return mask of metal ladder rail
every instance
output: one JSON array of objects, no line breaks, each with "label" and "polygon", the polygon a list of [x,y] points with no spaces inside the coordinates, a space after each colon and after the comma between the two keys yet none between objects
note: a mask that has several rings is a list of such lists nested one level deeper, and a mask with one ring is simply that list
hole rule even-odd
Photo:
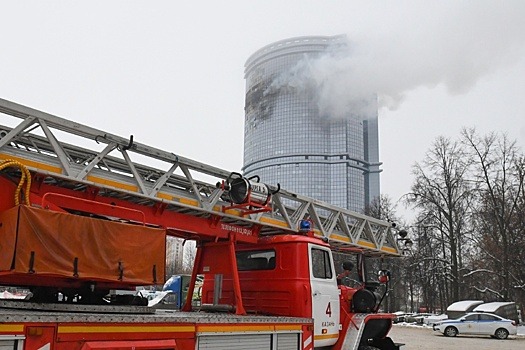
[{"label": "metal ladder rail", "polygon": [[[161,200],[156,196],[160,191],[179,192],[169,201],[171,207],[191,211],[193,215],[217,214],[216,206],[228,204],[220,199],[223,191],[206,182],[196,181],[191,172],[208,175],[225,180],[230,173],[220,169],[144,145],[110,134],[4,100],[0,99],[0,112],[24,119],[21,123],[10,131],[5,131],[0,141],[0,152],[10,150],[18,154],[34,148],[32,157],[41,160],[46,153],[48,163],[51,158],[60,171],[53,175],[81,183],[91,184],[87,176],[99,175],[105,179],[118,178],[121,183],[134,183],[138,190],[130,191],[118,188],[123,194],[144,200]],[[271,234],[283,229],[297,231],[298,222],[306,217],[310,217],[315,225],[317,234],[326,238],[342,249],[362,250],[368,253],[384,255],[401,255],[389,223],[336,207],[282,190],[272,198],[273,212],[242,217],[223,213],[224,219],[246,225],[258,224],[262,226],[261,234]],[[102,151],[93,151],[59,142],[51,130],[59,130],[107,145]],[[160,160],[172,165],[168,172],[144,165],[132,163],[127,151],[137,153],[152,159]],[[32,126],[40,126],[45,136],[38,136],[26,130]],[[122,159],[110,156],[109,153],[116,150],[121,151]],[[192,206],[172,199],[181,198],[191,201]],[[182,169],[183,175],[178,175],[173,173],[178,166]],[[148,192],[156,184],[161,184],[155,192]],[[328,213],[326,217],[318,213]],[[155,181],[143,181],[148,178]],[[287,205],[282,204],[286,199]]]},{"label": "metal ladder rail", "polygon": [[[138,186],[137,178],[135,175],[140,177],[144,190],[137,189],[137,191],[150,196],[152,195],[151,191],[160,178],[164,176],[168,177],[163,185],[187,193],[195,188],[204,196],[210,196],[212,192],[216,189],[216,186],[205,182],[194,179],[191,180],[184,176],[173,174],[166,176],[166,173],[154,167],[134,163],[134,166],[136,174],[132,173],[129,165],[125,160],[114,157],[110,155],[106,155],[101,160],[91,171],[113,180],[132,186]],[[56,168],[60,167],[57,157],[53,156],[54,151],[45,138],[34,135],[30,136],[26,135],[11,141],[12,149],[10,150],[5,147],[0,149],[17,157],[25,158],[51,166]],[[75,168],[77,173],[98,155],[94,151],[63,143],[61,143],[61,146],[69,158],[70,166]],[[0,126],[0,131],[4,131],[9,128]],[[81,180],[73,175],[73,181]],[[63,177],[70,178],[68,175]]]}]

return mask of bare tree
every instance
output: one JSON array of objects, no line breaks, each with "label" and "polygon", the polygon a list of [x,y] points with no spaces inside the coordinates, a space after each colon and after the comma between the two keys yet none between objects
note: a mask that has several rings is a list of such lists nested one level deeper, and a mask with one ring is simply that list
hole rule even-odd
[{"label": "bare tree", "polygon": [[525,165],[523,157],[518,148],[515,141],[510,141],[506,135],[500,135],[493,133],[480,137],[473,128],[462,132],[464,143],[468,145],[475,159],[476,172],[475,177],[478,186],[476,216],[476,227],[478,231],[477,242],[481,250],[481,261],[478,265],[484,264],[483,268],[471,271],[470,275],[476,274],[478,278],[473,286],[478,291],[491,294],[490,299],[508,300],[525,291],[523,268],[524,228],[523,224],[524,202],[524,179]]},{"label": "bare tree", "polygon": [[181,239],[169,236],[166,239],[166,269],[165,274],[167,279],[173,275],[178,274],[182,272],[183,266]]},{"label": "bare tree", "polygon": [[183,273],[187,274],[191,274],[192,272],[196,256],[196,245],[194,241],[187,241],[185,245],[184,246],[184,256],[182,269]]},{"label": "bare tree", "polygon": [[[468,243],[467,239],[469,217],[472,195],[472,186],[468,174],[471,163],[470,158],[463,148],[461,144],[444,137],[438,137],[435,141],[422,162],[414,164],[413,171],[415,181],[407,198],[407,202],[419,210],[420,214],[416,223],[418,238],[419,255],[427,251],[428,256],[422,256],[423,261],[434,260],[431,264],[422,263],[427,270],[441,273],[443,277],[441,281],[449,294],[442,296],[447,304],[460,299],[464,295],[461,271],[464,267],[463,250]],[[421,281],[429,288],[433,288],[432,284],[428,281]],[[434,297],[430,291],[426,291],[428,298]]]},{"label": "bare tree", "polygon": [[455,142],[443,137],[438,137],[421,163],[416,163],[413,169],[415,180],[406,201],[418,210],[418,216],[414,225],[415,245],[407,266],[407,283],[412,299],[430,306],[438,300],[441,308],[446,307],[449,303],[466,297],[487,300],[511,300],[525,305],[525,199],[525,157],[514,141],[509,140],[507,136],[493,133],[480,137],[474,129],[463,129],[460,141]]},{"label": "bare tree", "polygon": [[396,207],[393,203],[391,198],[385,194],[381,194],[380,196],[372,199],[370,203],[366,205],[364,210],[364,214],[383,220],[388,221],[395,223],[398,223],[400,220],[396,212]]}]

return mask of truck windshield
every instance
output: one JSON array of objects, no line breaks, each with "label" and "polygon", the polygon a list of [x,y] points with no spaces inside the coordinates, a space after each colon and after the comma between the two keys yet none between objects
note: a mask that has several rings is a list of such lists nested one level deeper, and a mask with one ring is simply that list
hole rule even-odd
[{"label": "truck windshield", "polygon": [[275,250],[258,250],[256,251],[247,251],[237,252],[236,256],[238,268],[239,271],[258,270],[271,270],[275,268]]},{"label": "truck windshield", "polygon": [[365,271],[366,275],[359,277],[359,262],[356,255],[352,255],[345,253],[333,252],[334,262],[336,274],[341,274],[343,271],[343,262],[348,261],[352,263],[354,267],[349,273],[345,275],[345,280],[344,284],[349,285],[354,287],[363,282],[372,282],[377,281],[377,272],[383,268],[383,263],[380,258],[368,258],[363,260],[365,267]]}]

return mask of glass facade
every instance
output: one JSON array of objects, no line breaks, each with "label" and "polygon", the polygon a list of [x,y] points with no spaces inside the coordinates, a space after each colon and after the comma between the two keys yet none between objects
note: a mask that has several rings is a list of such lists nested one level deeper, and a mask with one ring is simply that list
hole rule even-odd
[{"label": "glass facade", "polygon": [[[380,193],[379,182],[380,164],[378,158],[378,136],[377,105],[373,114],[365,116],[350,112],[343,118],[332,118],[320,115],[315,88],[307,85],[276,84],[283,75],[295,69],[306,56],[314,59],[326,53],[327,48],[346,43],[345,36],[323,37],[316,36],[295,38],[277,42],[260,49],[247,60],[245,71],[246,86],[244,151],[244,174],[248,176],[259,175],[263,183],[274,184],[278,183],[287,190],[318,199],[334,205],[361,212],[366,204]],[[371,101],[375,102],[375,98],[371,96]]]}]

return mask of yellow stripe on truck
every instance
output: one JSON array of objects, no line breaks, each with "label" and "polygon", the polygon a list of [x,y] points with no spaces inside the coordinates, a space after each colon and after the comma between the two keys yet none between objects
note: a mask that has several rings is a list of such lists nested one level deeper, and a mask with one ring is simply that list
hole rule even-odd
[{"label": "yellow stripe on truck", "polygon": [[[338,234],[331,234],[330,238],[339,240],[340,241],[348,243],[352,243],[351,239],[349,237],[340,235]],[[386,246],[384,246],[379,250],[383,251],[396,254],[400,254],[398,250],[394,248]],[[376,245],[370,242],[362,240],[361,239],[358,243],[359,245],[364,246],[371,248],[376,248]]]},{"label": "yellow stripe on truck", "polygon": [[132,185],[127,184],[116,181],[105,179],[98,177],[90,175],[89,175],[85,178],[89,181],[100,184],[106,185],[112,187],[121,189],[134,192],[138,192],[138,186]]},{"label": "yellow stripe on truck", "polygon": [[287,228],[288,228],[288,224],[286,222],[279,220],[265,217],[261,217],[260,220],[261,222],[271,224],[282,227]]},{"label": "yellow stripe on truck", "polygon": [[54,166],[29,160],[22,158],[15,157],[11,155],[0,153],[0,159],[4,160],[11,159],[17,161],[26,166],[32,168],[40,170],[44,170],[48,172],[54,172],[52,173],[62,174],[62,169],[59,167]]},{"label": "yellow stripe on truck", "polygon": [[374,243],[366,241],[361,240],[357,242],[359,243],[357,244],[371,248],[377,248],[377,247]]},{"label": "yellow stripe on truck", "polygon": [[384,251],[392,253],[398,253],[399,255],[399,251],[394,248],[388,247],[384,247],[380,249],[383,251]]},{"label": "yellow stripe on truck", "polygon": [[0,333],[14,332],[19,333],[23,333],[24,331],[24,325],[10,324],[0,324]]},{"label": "yellow stripe on truck", "polygon": [[[180,198],[179,201],[180,203],[196,207],[200,206],[197,200],[184,198]],[[173,200],[173,197],[172,198]]]},{"label": "yellow stripe on truck", "polygon": [[348,243],[352,243],[352,241],[349,237],[345,236],[344,236],[337,234],[332,233],[332,236],[331,234],[330,238],[335,239]]},{"label": "yellow stripe on truck", "polygon": [[157,197],[163,199],[171,201],[175,200],[174,199],[174,197],[165,193],[160,192],[156,194]]},{"label": "yellow stripe on truck", "polygon": [[195,332],[195,326],[147,326],[143,325],[137,326],[108,326],[58,326],[58,333],[61,334],[86,333],[158,333],[181,332]]},{"label": "yellow stripe on truck", "polygon": [[224,326],[220,325],[203,325],[201,326],[197,326],[197,332],[202,333],[215,333],[242,332],[262,332],[285,331],[301,331],[301,325],[243,325],[245,326],[237,325]]},{"label": "yellow stripe on truck", "polygon": [[322,340],[338,338],[340,334],[336,333],[335,334],[331,334],[317,335],[314,336],[314,340]]},{"label": "yellow stripe on truck", "polygon": [[[353,243],[352,242],[351,238],[337,234],[332,234],[330,238],[337,239],[337,240],[349,243]],[[361,240],[356,243],[359,245],[364,246],[370,248],[377,248],[375,244],[374,243],[362,240]]]}]

